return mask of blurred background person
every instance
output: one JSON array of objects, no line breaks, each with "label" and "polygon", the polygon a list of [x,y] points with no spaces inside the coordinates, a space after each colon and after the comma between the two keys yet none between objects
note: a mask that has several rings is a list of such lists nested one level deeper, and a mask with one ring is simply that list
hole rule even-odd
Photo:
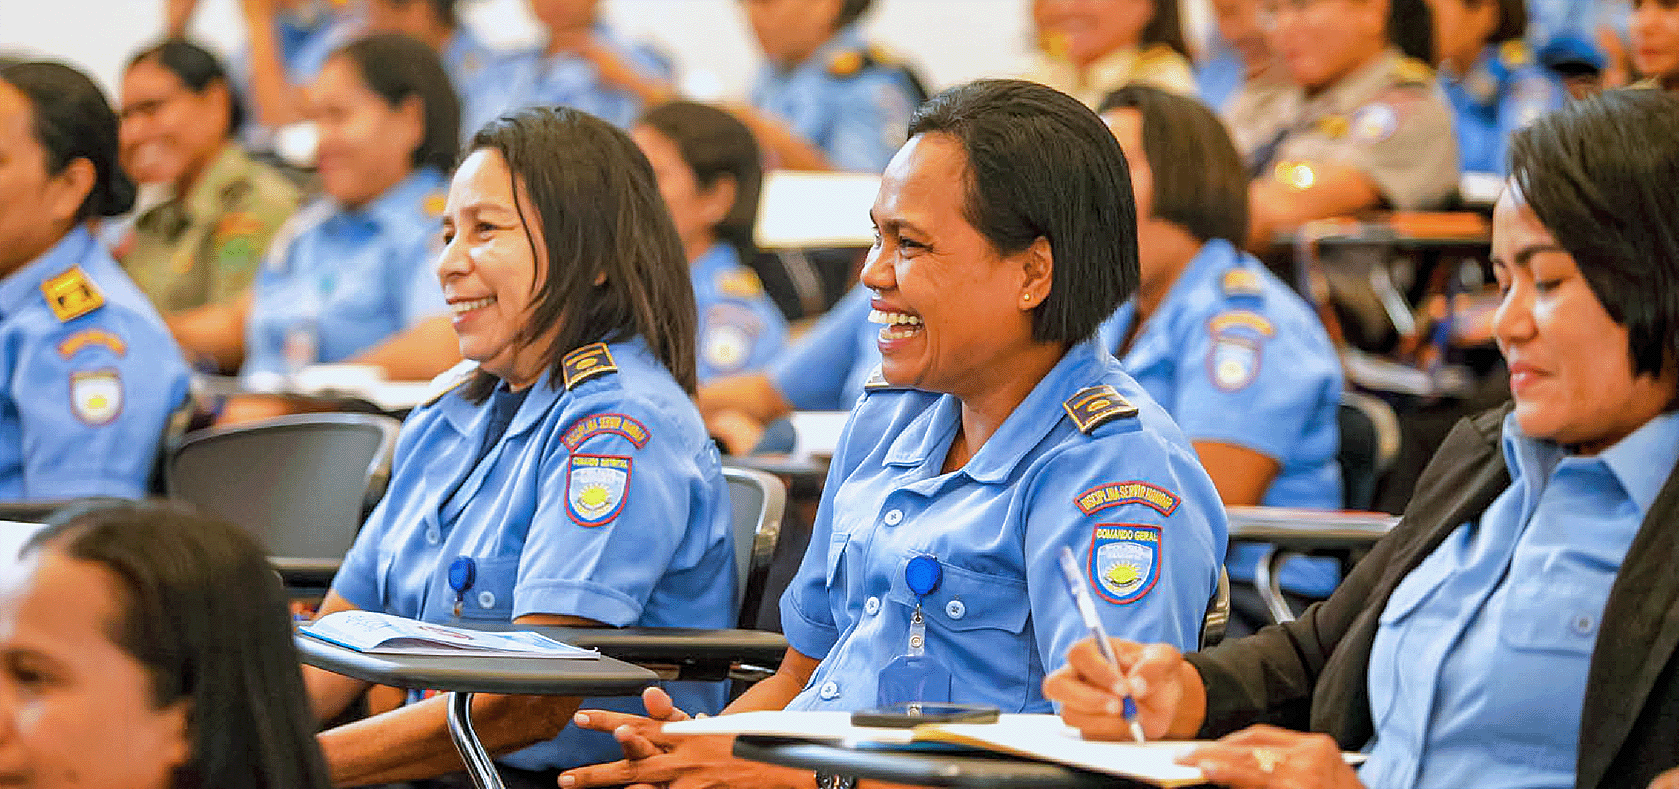
[{"label": "blurred background person", "polygon": [[566,106],[581,110],[627,129],[645,108],[673,98],[674,67],[664,55],[648,45],[632,43],[611,28],[601,14],[600,0],[527,0],[528,8],[541,33],[541,44],[503,56],[484,78],[473,85],[473,95],[464,97],[465,127],[474,130],[500,114],[531,106]]},{"label": "blurred background person", "polygon": [[59,63],[0,61],[0,339],[0,500],[45,499],[90,495],[145,496],[166,429],[188,396],[188,370],[158,313],[87,228],[88,220],[125,213],[133,203],[136,188],[119,167],[119,123],[104,94],[86,75]]},{"label": "blurred background person", "polygon": [[1527,19],[1525,0],[1427,0],[1434,24],[1434,43],[1440,82],[1452,108],[1462,171],[1503,174],[1506,145],[1509,135],[1545,113],[1561,106],[1568,96],[1560,80],[1536,61],[1523,38]]},{"label": "blurred background person", "polygon": [[299,188],[278,171],[249,157],[236,141],[244,120],[243,109],[221,64],[206,49],[183,39],[169,39],[146,48],[132,57],[122,79],[121,148],[123,167],[136,182],[164,187],[167,197],[139,213],[116,253],[119,262],[166,319],[182,310],[234,301],[247,290],[277,230],[299,205]]},{"label": "blurred background person", "polygon": [[[695,315],[686,259],[650,167],[627,135],[602,120],[568,108],[529,108],[499,119],[475,135],[451,186],[436,277],[449,296],[460,352],[469,360],[448,390],[409,415],[399,439],[389,490],[357,538],[323,603],[321,613],[360,608],[433,622],[723,628],[733,624],[734,571],[729,504],[717,453],[690,399],[695,380]],[[474,726],[515,786],[554,787],[555,769],[617,758],[612,736],[565,727],[578,698],[484,696],[474,698]],[[446,745],[446,698],[418,699],[414,704],[321,734],[335,780],[344,786],[427,777],[461,768],[458,754]],[[367,683],[306,668],[318,712],[328,718],[347,704]],[[680,703],[715,712],[725,699],[720,682],[670,683]],[[474,569],[465,600],[435,591],[462,561]],[[590,700],[613,709],[643,712],[637,698]]]},{"label": "blurred background person", "polygon": [[1262,79],[1283,80],[1273,67],[1275,62],[1266,39],[1266,28],[1261,24],[1259,0],[1211,0],[1208,4],[1215,22],[1214,30],[1195,69],[1195,82],[1201,99],[1214,110],[1222,110],[1236,92],[1246,83]]},{"label": "blurred background person", "polygon": [[78,506],[58,515],[23,547],[23,565],[0,583],[0,753],[9,774],[32,786],[84,786],[116,789],[326,789],[329,785],[299,670],[286,594],[262,547],[236,526],[167,504],[102,504]]},{"label": "blurred background person", "polygon": [[750,107],[737,110],[769,155],[773,167],[797,170],[837,170],[879,173],[904,140],[910,114],[928,95],[919,77],[906,65],[865,39],[858,23],[874,0],[741,0],[751,32],[766,60],[750,91]]},{"label": "blurred background person", "polygon": [[[1125,150],[1138,206],[1138,242],[1141,279],[1136,295],[1118,309],[1102,328],[1101,342],[1183,429],[1227,506],[1264,505],[1332,510],[1343,507],[1338,410],[1343,385],[1339,357],[1316,315],[1293,290],[1237,246],[1247,237],[1246,171],[1222,123],[1200,102],[1149,86],[1128,86],[1110,94],[1101,105],[1102,115]],[[1231,622],[1239,633],[1251,632],[1271,621],[1251,583],[1265,545],[1244,542],[1228,551],[1227,564],[1238,595]],[[1340,578],[1336,561],[1325,558],[1290,560],[1281,571],[1282,588],[1306,599],[1326,598]]]},{"label": "blurred background person", "polygon": [[1093,109],[1108,92],[1131,83],[1151,84],[1183,95],[1195,95],[1196,88],[1176,0],[1044,0],[1039,6],[1036,17],[1043,30],[1044,58],[1026,77],[1075,96]]},{"label": "blurred background person", "polygon": [[1430,24],[1424,0],[1259,0],[1271,47],[1289,81],[1248,83],[1230,103],[1227,117],[1236,143],[1246,159],[1251,179],[1249,249],[1265,250],[1279,232],[1291,231],[1310,220],[1374,209],[1419,210],[1442,207],[1456,192],[1459,171],[1451,114],[1431,68],[1415,56],[1432,56]]},{"label": "blurred background person", "polygon": [[484,44],[479,36],[459,16],[463,4],[457,0],[365,0],[366,30],[370,33],[402,33],[418,39],[436,51],[450,77],[462,107],[462,137],[467,137],[502,108],[481,106],[482,102],[492,99],[497,86],[493,84],[496,65],[504,54]]},{"label": "blurred background person", "polygon": [[788,334],[785,318],[764,290],[756,273],[744,263],[758,255],[753,237],[762,179],[761,154],[749,130],[740,120],[718,108],[680,100],[661,105],[644,114],[632,131],[632,136],[653,167],[663,199],[672,216],[690,268],[698,314],[698,381],[702,384],[718,377],[759,369],[783,349]]},{"label": "blurred background person", "polygon": [[[443,295],[430,271],[447,176],[456,155],[459,121],[455,96],[437,56],[421,42],[403,35],[383,34],[355,41],[331,56],[311,90],[313,116],[320,130],[318,169],[325,196],[299,212],[285,228],[249,292],[230,305],[214,305],[178,315],[172,326],[183,346],[247,377],[285,376],[308,364],[351,361],[379,366],[391,380],[428,380],[459,360]],[[229,402],[226,418],[249,418],[288,408],[284,403],[259,397]]]},{"label": "blurred background person", "polygon": [[1631,43],[1631,62],[1642,77],[1637,86],[1672,90],[1679,89],[1679,4],[1660,0],[1634,0],[1630,27]]}]

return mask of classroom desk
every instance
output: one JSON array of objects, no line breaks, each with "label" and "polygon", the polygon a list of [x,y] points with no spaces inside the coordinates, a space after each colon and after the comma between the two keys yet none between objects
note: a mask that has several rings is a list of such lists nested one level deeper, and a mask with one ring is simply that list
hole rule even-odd
[{"label": "classroom desk", "polygon": [[849,747],[838,744],[759,736],[738,736],[732,750],[740,758],[784,766],[912,785],[985,789],[1126,789],[1147,786],[1133,781],[1056,764],[1021,759],[1002,754],[977,751],[929,752]]},{"label": "classroom desk", "polygon": [[425,688],[450,692],[448,723],[450,735],[476,786],[482,789],[503,789],[502,783],[490,757],[477,738],[470,719],[470,698],[479,692],[533,695],[601,696],[634,695],[659,681],[654,672],[608,657],[590,660],[492,656],[452,657],[389,655],[372,655],[345,648],[300,633],[293,637],[304,663],[363,681],[408,688]]},{"label": "classroom desk", "polygon": [[1383,513],[1302,510],[1261,506],[1227,508],[1228,536],[1231,541],[1263,543],[1273,546],[1256,568],[1254,584],[1278,624],[1294,619],[1278,582],[1278,573],[1284,561],[1292,555],[1329,555],[1341,559],[1343,574],[1398,522],[1399,517]]}]

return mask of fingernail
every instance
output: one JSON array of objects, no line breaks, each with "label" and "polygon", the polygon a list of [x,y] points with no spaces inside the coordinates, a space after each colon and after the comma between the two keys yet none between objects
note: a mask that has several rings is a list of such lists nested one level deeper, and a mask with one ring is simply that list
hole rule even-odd
[{"label": "fingernail", "polygon": [[558,785],[564,789],[574,786],[576,782],[574,777],[569,775],[561,775],[558,780]]},{"label": "fingernail", "polygon": [[1122,708],[1121,703],[1117,698],[1108,699],[1105,709],[1106,713],[1110,715],[1116,715],[1120,714]]},{"label": "fingernail", "polygon": [[1139,677],[1130,679],[1131,695],[1138,696],[1146,695],[1148,686],[1144,679]]},{"label": "fingernail", "polygon": [[590,722],[590,717],[585,713],[579,712],[574,715],[574,722],[579,725],[588,725]]}]

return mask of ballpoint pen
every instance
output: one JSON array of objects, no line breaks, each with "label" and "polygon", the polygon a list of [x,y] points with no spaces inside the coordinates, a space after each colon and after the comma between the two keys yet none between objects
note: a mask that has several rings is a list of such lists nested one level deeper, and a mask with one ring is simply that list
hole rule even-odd
[{"label": "ballpoint pen", "polygon": [[[1124,673],[1113,650],[1092,599],[1086,589],[1086,579],[1071,549],[1062,545],[1059,559],[1064,575],[1081,617],[1103,656],[1120,676]],[[1136,704],[1130,693],[1122,695],[1122,712],[1134,740],[1140,744],[1146,741],[1138,716]]]}]

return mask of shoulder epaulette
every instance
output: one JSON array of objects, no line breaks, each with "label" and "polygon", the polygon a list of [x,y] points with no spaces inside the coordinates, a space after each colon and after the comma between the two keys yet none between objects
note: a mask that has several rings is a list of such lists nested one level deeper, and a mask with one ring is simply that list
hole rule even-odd
[{"label": "shoulder epaulette", "polygon": [[104,304],[104,296],[78,265],[42,282],[41,289],[48,305],[57,319],[64,323],[96,310]]},{"label": "shoulder epaulette", "polygon": [[565,387],[569,390],[575,388],[579,383],[603,374],[616,373],[618,369],[606,345],[602,343],[593,343],[579,348],[566,355],[561,362]]},{"label": "shoulder epaulette", "polygon": [[425,407],[433,404],[449,393],[471,380],[479,366],[476,361],[464,360],[436,376],[429,382],[426,395],[422,401],[421,406]]},{"label": "shoulder epaulette", "polygon": [[738,267],[719,272],[715,281],[719,291],[726,295],[745,300],[756,299],[764,293],[760,278],[750,268]]},{"label": "shoulder epaulette", "polygon": [[830,76],[843,79],[852,77],[862,72],[870,59],[865,51],[853,48],[847,48],[834,53],[829,60],[827,70]]},{"label": "shoulder epaulette", "polygon": [[1499,59],[1507,69],[1514,70],[1526,66],[1531,60],[1531,55],[1525,42],[1519,39],[1508,39],[1499,46]]},{"label": "shoulder epaulette", "polygon": [[1234,268],[1225,272],[1221,280],[1221,289],[1226,297],[1243,296],[1259,296],[1264,291],[1259,277],[1254,271],[1243,268]]},{"label": "shoulder epaulette", "polygon": [[1137,60],[1138,64],[1150,63],[1160,60],[1169,60],[1180,55],[1168,45],[1161,43],[1156,43],[1145,48],[1138,53]]},{"label": "shoulder epaulette", "polygon": [[1391,73],[1400,84],[1424,85],[1432,84],[1434,77],[1434,72],[1432,68],[1423,62],[1414,58],[1405,57],[1396,62]]},{"label": "shoulder epaulette", "polygon": [[1063,403],[1063,408],[1081,432],[1091,434],[1098,426],[1115,419],[1132,418],[1138,414],[1138,409],[1131,404],[1110,385],[1104,384],[1081,389]]},{"label": "shoulder epaulette", "polygon": [[440,217],[445,213],[447,202],[447,190],[437,190],[427,195],[423,202],[423,209],[427,216],[434,218]]}]

